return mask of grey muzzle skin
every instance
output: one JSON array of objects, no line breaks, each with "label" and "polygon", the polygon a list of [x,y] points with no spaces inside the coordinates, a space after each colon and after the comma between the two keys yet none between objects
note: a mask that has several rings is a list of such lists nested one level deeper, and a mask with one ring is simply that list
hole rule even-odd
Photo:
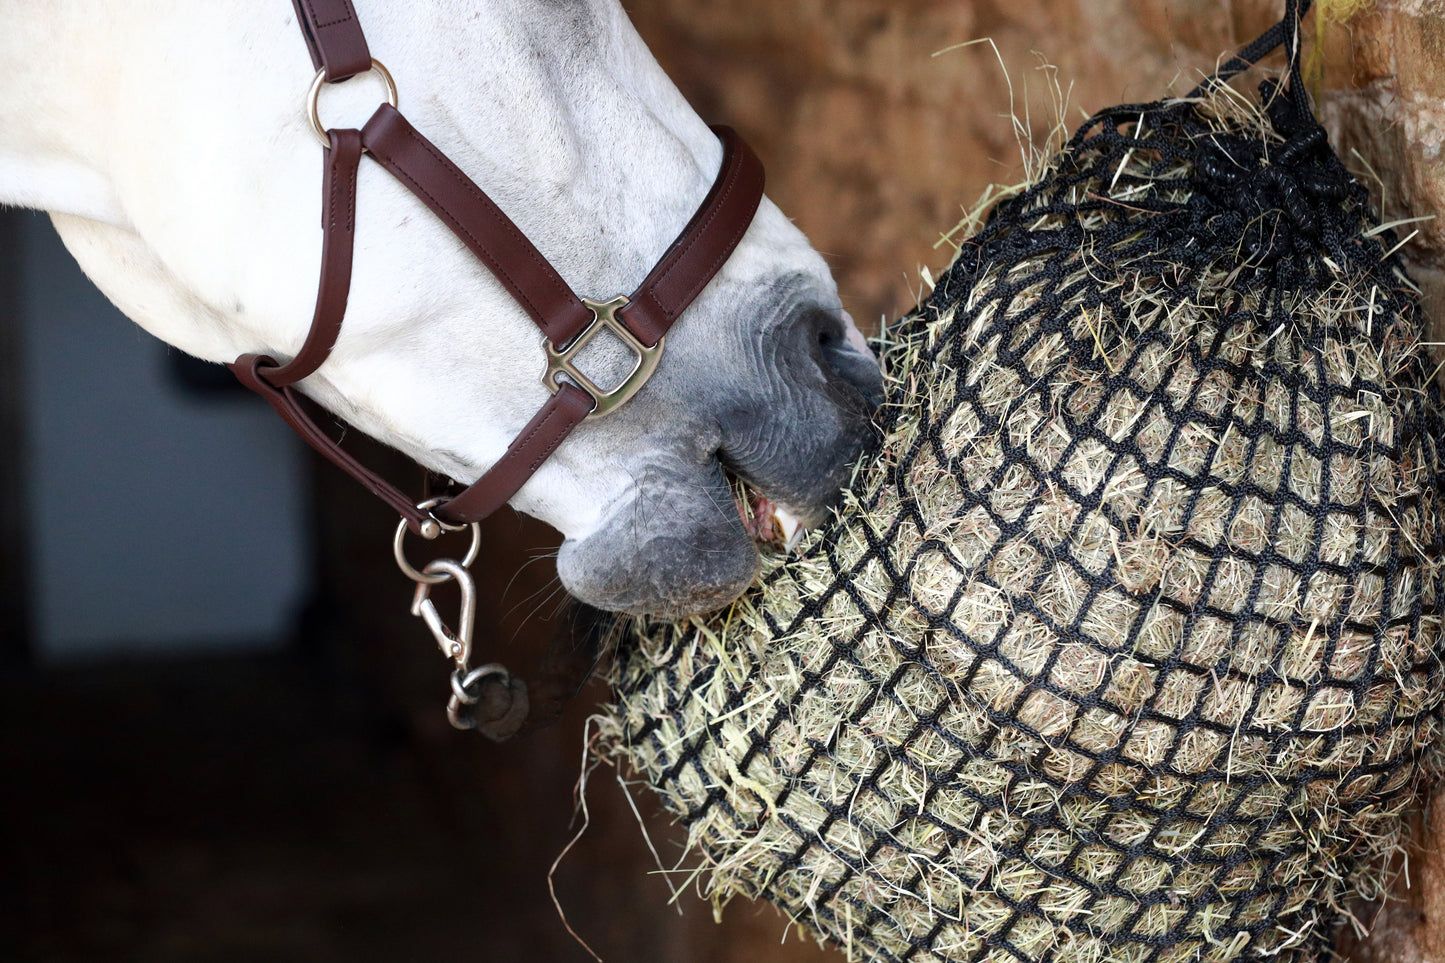
[{"label": "grey muzzle skin", "polygon": [[[777,313],[782,320],[768,327],[761,338],[738,335],[720,349],[729,362],[710,371],[708,384],[690,388],[688,405],[668,404],[669,387],[655,383],[656,396],[634,401],[651,409],[659,434],[650,440],[619,439],[618,445],[655,445],[652,462],[601,528],[582,540],[565,542],[558,556],[558,573],[566,589],[590,607],[635,614],[681,616],[714,610],[732,601],[752,583],[760,566],[757,550],[739,515],[728,476],[729,472],[810,526],[821,521],[849,481],[855,464],[879,443],[873,417],[883,397],[883,380],[875,358],[848,342],[841,317],[800,294]],[[677,418],[687,417],[679,436]]]}]

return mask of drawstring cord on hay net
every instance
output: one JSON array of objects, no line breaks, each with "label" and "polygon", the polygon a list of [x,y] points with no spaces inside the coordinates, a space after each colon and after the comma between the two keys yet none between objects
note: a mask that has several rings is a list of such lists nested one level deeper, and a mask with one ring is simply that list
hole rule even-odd
[{"label": "drawstring cord on hay net", "polygon": [[1297,110],[1312,117],[1300,71],[1300,27],[1302,18],[1310,9],[1312,0],[1286,0],[1286,10],[1283,19],[1240,51],[1188,95],[1188,99],[1201,98],[1208,95],[1213,85],[1223,85],[1281,46],[1285,45],[1289,63],[1291,98]]}]

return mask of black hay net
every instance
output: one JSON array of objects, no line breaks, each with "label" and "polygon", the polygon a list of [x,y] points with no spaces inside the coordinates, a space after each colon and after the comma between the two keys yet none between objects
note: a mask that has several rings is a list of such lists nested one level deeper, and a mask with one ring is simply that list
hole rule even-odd
[{"label": "black hay net", "polygon": [[[761,588],[725,614],[687,626],[645,625],[619,649],[609,739],[687,826],[711,895],[765,898],[861,960],[1072,962],[1323,959],[1353,900],[1378,896],[1421,774],[1435,771],[1440,722],[1441,400],[1419,337],[1415,292],[1359,186],[1328,146],[1295,72],[1262,85],[1258,101],[1213,81],[1189,98],[1108,109],[1088,120],[1033,185],[995,208],[920,309],[887,336],[884,357],[891,381],[883,454],[860,473],[840,518],[811,537],[798,558],[770,561]],[[1295,3],[1266,41],[1297,47]]]}]

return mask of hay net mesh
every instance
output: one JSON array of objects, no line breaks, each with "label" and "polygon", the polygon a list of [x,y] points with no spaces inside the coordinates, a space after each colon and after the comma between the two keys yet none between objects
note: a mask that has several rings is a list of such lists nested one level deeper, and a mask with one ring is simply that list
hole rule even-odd
[{"label": "hay net mesh", "polygon": [[1264,81],[1260,103],[1216,83],[1185,99],[1107,109],[1084,124],[1034,185],[996,207],[919,310],[888,334],[883,357],[890,382],[882,456],[861,469],[838,519],[810,536],[799,557],[767,561],[761,587],[722,615],[684,625],[642,624],[618,650],[604,751],[625,756],[687,828],[704,890],[720,903],[735,894],[767,899],[859,960],[1158,961],[1326,958],[1332,931],[1358,898],[1378,896],[1421,770],[1431,772],[1440,725],[1440,399],[1419,341],[1412,288],[1370,212],[1365,190],[1344,171],[1310,112],[1296,73],[1292,82]]}]

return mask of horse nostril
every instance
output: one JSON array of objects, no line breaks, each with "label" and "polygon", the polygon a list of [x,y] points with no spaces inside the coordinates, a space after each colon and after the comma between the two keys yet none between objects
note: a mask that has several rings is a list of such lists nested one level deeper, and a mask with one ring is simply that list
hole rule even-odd
[{"label": "horse nostril", "polygon": [[846,365],[835,365],[835,372],[857,391],[870,415],[882,405],[885,399],[885,392],[883,378],[875,359],[865,357],[850,345],[847,349],[849,356]]},{"label": "horse nostril", "polygon": [[884,401],[884,388],[882,376],[876,360],[871,353],[859,349],[846,337],[841,319],[827,312],[817,311],[816,341],[819,351],[819,360],[825,374],[853,389],[870,415]]}]

